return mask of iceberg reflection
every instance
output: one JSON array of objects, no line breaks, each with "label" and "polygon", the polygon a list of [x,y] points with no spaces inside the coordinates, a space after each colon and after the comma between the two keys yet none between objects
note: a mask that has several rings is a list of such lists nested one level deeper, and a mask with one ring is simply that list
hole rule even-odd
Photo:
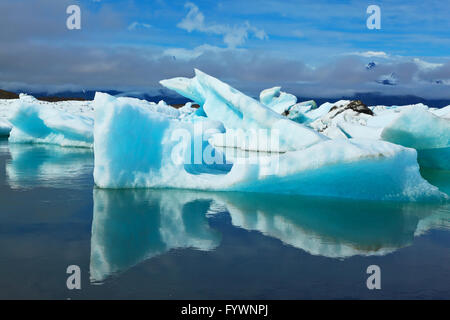
[{"label": "iceberg reflection", "polygon": [[344,258],[356,255],[383,255],[412,244],[414,237],[435,228],[449,228],[450,209],[448,205],[387,203],[346,201],[342,200],[259,194],[227,193],[218,193],[176,190],[114,190],[94,189],[94,209],[92,230],[90,270],[92,282],[102,281],[110,276],[126,270],[140,262],[176,248],[193,248],[206,251],[214,250],[220,245],[221,234],[209,226],[208,216],[221,213],[230,214],[233,226],[258,232],[280,240],[285,244],[301,249],[311,254],[334,258]]},{"label": "iceberg reflection", "polygon": [[[398,203],[386,202],[354,201],[324,198],[309,198],[292,196],[258,195],[237,194],[221,195],[220,199],[224,204],[231,216],[233,225],[249,230],[256,230],[268,236],[276,238],[287,244],[303,250],[311,254],[334,258],[344,258],[356,255],[384,255],[411,244],[415,236],[434,228],[449,227],[450,205]],[[421,232],[417,232],[420,226]]]},{"label": "iceberg reflection", "polygon": [[205,251],[213,250],[219,245],[221,237],[220,233],[210,228],[205,213],[210,206],[211,198],[202,196],[189,191],[125,190],[110,190],[94,189],[94,208],[92,228],[90,274],[92,283],[102,281],[109,276],[127,269],[142,261],[156,256],[175,248],[192,248]]},{"label": "iceberg reflection", "polygon": [[93,155],[92,150],[83,148],[64,148],[56,146],[47,145],[25,144],[8,144],[11,160],[6,163],[6,172],[9,185],[13,188],[26,188],[36,186],[43,186],[65,188],[80,188],[85,187],[87,183],[92,185]]}]

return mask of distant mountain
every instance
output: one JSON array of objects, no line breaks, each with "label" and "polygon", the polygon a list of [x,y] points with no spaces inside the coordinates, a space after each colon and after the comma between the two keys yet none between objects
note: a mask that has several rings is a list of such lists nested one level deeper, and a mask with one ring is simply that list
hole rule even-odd
[{"label": "distant mountain", "polygon": [[[32,94],[39,100],[51,102],[73,100],[81,101],[88,100],[83,98],[71,96],[66,97],[58,96],[40,95]],[[0,89],[0,99],[18,99],[19,95],[16,93],[3,90]]]},{"label": "distant mountain", "polygon": [[[357,93],[351,96],[317,97],[313,97],[297,96],[299,101],[315,100],[318,105],[327,102],[332,102],[340,100],[361,100],[367,105],[405,105],[422,103],[431,107],[441,108],[450,105],[450,99],[427,99],[420,97],[411,95],[395,96],[390,96],[375,92],[365,92],[361,93]],[[171,105],[181,106],[190,101],[182,96],[160,95],[138,94],[113,90],[105,91],[104,89],[103,92],[116,96],[124,96],[133,97],[150,101],[157,102],[163,100]],[[82,92],[63,92],[56,94],[50,94],[32,92],[31,94],[41,100],[48,101],[77,100],[93,100],[96,91],[84,91]],[[0,99],[18,99],[18,94],[11,92],[0,90]],[[259,99],[257,96],[253,98]]]},{"label": "distant mountain", "polygon": [[12,92],[6,91],[0,89],[0,99],[17,99],[19,97],[18,94]]},{"label": "distant mountain", "polygon": [[[55,102],[56,101],[73,100],[77,100],[81,101],[86,100],[93,100],[97,91],[97,90],[77,91],[76,92],[70,91],[64,91],[50,94],[45,92],[30,92],[25,90],[21,91],[20,90],[16,92],[25,92],[38,98],[39,100]],[[181,96],[171,96],[168,92],[166,96],[162,90],[161,95],[152,95],[144,93],[132,92],[126,92],[114,90],[98,90],[99,91],[115,96],[121,96],[132,97],[146,100],[156,102],[163,100],[169,104],[180,104],[184,105],[189,100]]]},{"label": "distant mountain", "polygon": [[406,105],[422,103],[430,107],[441,108],[450,105],[450,99],[427,99],[420,97],[412,95],[404,95],[400,96],[388,95],[384,95],[380,93],[367,92],[363,93],[357,93],[351,96],[340,96],[324,98],[304,97],[298,97],[298,101],[315,100],[318,105],[322,104],[326,102],[331,102],[341,100],[360,100],[364,102],[367,106],[384,105],[388,106],[397,105]]}]

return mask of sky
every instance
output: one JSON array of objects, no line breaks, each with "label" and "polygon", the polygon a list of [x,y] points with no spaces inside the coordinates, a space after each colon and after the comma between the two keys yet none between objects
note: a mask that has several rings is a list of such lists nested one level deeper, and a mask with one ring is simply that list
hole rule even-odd
[{"label": "sky", "polygon": [[[215,1],[193,0],[188,1],[168,0],[0,0],[0,88],[15,91],[47,91],[114,90],[152,94],[165,93],[158,80],[179,76],[192,77],[195,67],[230,84],[252,96],[266,88],[278,86],[299,96],[326,97],[349,95],[360,92],[377,92],[388,95],[414,95],[426,98],[450,99],[450,2],[431,0],[362,1],[242,0]],[[70,15],[65,12],[69,5],[78,5],[81,10],[81,30],[69,30],[65,24]],[[366,22],[370,15],[366,12],[369,5],[378,5],[381,11],[381,29],[368,29]]]}]

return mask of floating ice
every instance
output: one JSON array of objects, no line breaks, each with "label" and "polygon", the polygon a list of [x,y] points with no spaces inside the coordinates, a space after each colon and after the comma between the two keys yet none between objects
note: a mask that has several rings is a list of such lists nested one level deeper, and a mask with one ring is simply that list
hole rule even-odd
[{"label": "floating ice", "polygon": [[441,199],[444,195],[420,176],[416,151],[386,142],[371,140],[327,140],[317,134],[318,139],[310,145],[300,144],[301,150],[266,155],[234,160],[232,164],[226,161],[226,154],[213,147],[209,142],[220,129],[215,122],[208,121],[211,113],[216,121],[223,115],[225,129],[241,126],[279,128],[286,135],[304,142],[302,134],[308,136],[312,130],[286,119],[281,122],[279,116],[259,103],[213,78],[198,71],[195,82],[201,83],[201,90],[193,90],[194,93],[202,92],[206,97],[203,107],[209,117],[192,123],[169,117],[165,114],[103,94],[98,93],[94,101],[95,116],[94,145],[95,161],[94,178],[96,185],[102,188],[183,188],[205,190],[236,191],[332,196],[348,198],[396,200],[422,200]]},{"label": "floating ice", "polygon": [[401,112],[401,115],[383,129],[381,139],[409,147],[414,148],[418,151],[419,161],[423,166],[428,167],[444,169],[450,169],[450,119],[441,118],[426,110],[415,108]]},{"label": "floating ice", "polygon": [[[9,141],[19,143],[27,142],[56,144],[63,146],[94,147],[95,157],[94,179],[97,186],[104,188],[183,188],[205,190],[263,192],[342,197],[347,198],[397,200],[422,200],[441,199],[445,196],[420,176],[416,150],[379,140],[383,139],[417,148],[421,164],[446,168],[449,162],[447,106],[443,111],[422,106],[369,108],[347,101],[323,104],[317,109],[314,102],[295,103],[297,99],[275,87],[261,93],[261,102],[247,96],[226,84],[196,69],[193,79],[179,78],[160,81],[163,85],[176,91],[199,104],[200,108],[195,110],[190,103],[178,110],[161,101],[158,104],[133,98],[116,98],[99,92],[93,102],[45,103],[23,95],[5,108],[0,108],[0,116],[4,119],[4,109],[9,112],[6,132],[12,126]],[[420,117],[409,114],[408,109],[422,111]],[[425,145],[416,144],[424,137]]]},{"label": "floating ice", "polygon": [[395,120],[384,127],[381,137],[385,140],[416,149],[430,149],[450,147],[450,121],[446,119],[443,119],[426,110],[419,108],[414,108],[402,112]]},{"label": "floating ice", "polygon": [[[93,113],[93,102],[89,101],[65,101],[54,103],[40,101],[30,96],[21,94],[19,99],[12,102],[9,106],[8,116],[13,128],[10,134],[9,142],[14,143],[31,143],[50,144],[73,147],[86,147],[91,148],[93,145],[93,130],[94,126]],[[163,101],[156,103],[135,98],[123,97],[116,98],[123,103],[131,104],[157,112],[162,113],[171,118],[180,118],[185,117],[193,111],[186,107],[180,111],[168,105]],[[0,117],[0,129],[2,123]]]},{"label": "floating ice", "polygon": [[384,140],[407,147],[415,148],[418,152],[419,161],[422,166],[427,167],[446,169],[450,169],[450,119],[444,118],[449,110],[432,109],[422,104],[403,106],[386,107],[382,106],[372,107],[373,114],[359,110],[348,108],[351,102],[339,103],[328,112],[313,122],[309,124],[312,128],[333,139],[348,139],[352,138]]},{"label": "floating ice", "polygon": [[13,126],[13,128],[10,133],[9,141],[12,143],[39,143],[54,144],[62,146],[88,147],[92,147],[93,141],[93,118],[88,116],[74,114],[64,111],[54,109],[54,108],[39,104],[34,98],[26,96],[22,96],[12,106],[14,110],[9,120]]}]

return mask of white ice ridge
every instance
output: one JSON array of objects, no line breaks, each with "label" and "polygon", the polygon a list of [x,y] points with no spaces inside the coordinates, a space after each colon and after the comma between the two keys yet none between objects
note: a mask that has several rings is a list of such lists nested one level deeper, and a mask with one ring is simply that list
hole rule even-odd
[{"label": "white ice ridge", "polygon": [[[359,112],[354,108],[349,108],[351,101],[341,101],[336,103],[332,109],[309,124],[314,129],[333,139],[347,139],[351,138],[383,140],[404,146],[414,148],[418,151],[420,166],[450,170],[450,119],[446,117],[450,111],[449,107],[438,109],[430,108],[422,104],[390,107],[378,106],[369,108],[360,106],[365,112]],[[370,110],[374,114],[369,114]]]},{"label": "white ice ridge", "polygon": [[[9,142],[14,143],[30,143],[53,144],[68,147],[85,147],[92,148],[93,144],[93,131],[94,127],[93,106],[93,101],[64,101],[53,103],[38,100],[28,95],[21,94],[19,99],[1,101],[0,106],[0,135],[9,136]],[[119,100],[123,102],[129,102],[155,111],[165,113],[168,117],[179,118],[185,118],[194,111],[187,105],[179,110],[167,105],[164,101],[160,101],[158,104],[134,98],[120,97]]]},{"label": "white ice ridge", "polygon": [[263,90],[260,94],[260,102],[273,110],[278,113],[281,114],[297,103],[297,97],[291,94],[281,91],[281,87],[274,87],[269,89]]},{"label": "white ice ridge", "polygon": [[[101,188],[179,188],[205,190],[258,192],[315,195],[380,200],[432,200],[441,199],[446,196],[420,176],[416,150],[386,142],[371,140],[334,140],[323,138],[318,133],[311,135],[312,130],[287,119],[281,119],[268,108],[217,80],[198,71],[194,80],[181,79],[164,82],[179,84],[182,92],[190,92],[191,96],[201,95],[205,97],[203,107],[208,117],[198,117],[196,121],[187,122],[130,102],[126,102],[103,93],[97,93],[94,102],[95,115],[94,144],[95,161],[94,178],[96,185]],[[285,144],[291,147],[296,146],[299,150],[282,153],[270,153],[260,156],[226,162],[226,154],[215,148],[209,143],[211,137],[223,130],[217,121],[210,121],[210,116],[215,120],[222,120],[227,131],[236,127],[266,128],[282,122],[280,138],[287,134],[293,142],[298,139],[299,144]]]},{"label": "white ice ridge", "polygon": [[9,122],[13,125],[9,138],[10,143],[39,143],[54,144],[62,146],[92,147],[93,141],[93,116],[78,114],[60,110],[49,104],[41,103],[31,96],[21,95],[19,99],[14,101],[11,105],[12,113],[9,118]]},{"label": "white ice ridge", "polygon": [[[195,70],[195,77],[191,79],[183,78],[175,78],[159,82],[164,86],[175,91],[199,104],[208,118],[222,122],[226,130],[224,136],[216,136],[213,140],[213,145],[229,147],[238,147],[248,150],[258,150],[283,152],[303,149],[321,141],[327,140],[327,138],[311,129],[288,119],[252,98],[247,96],[226,84],[198,70]],[[257,130],[264,130],[262,134],[267,138],[262,140],[262,148],[258,139],[253,139],[253,133]],[[236,139],[236,135],[245,135],[244,139]],[[278,143],[267,143],[270,139],[275,139]],[[241,144],[241,141],[249,141],[249,144]],[[250,137],[245,136],[247,132],[252,132]]]}]

